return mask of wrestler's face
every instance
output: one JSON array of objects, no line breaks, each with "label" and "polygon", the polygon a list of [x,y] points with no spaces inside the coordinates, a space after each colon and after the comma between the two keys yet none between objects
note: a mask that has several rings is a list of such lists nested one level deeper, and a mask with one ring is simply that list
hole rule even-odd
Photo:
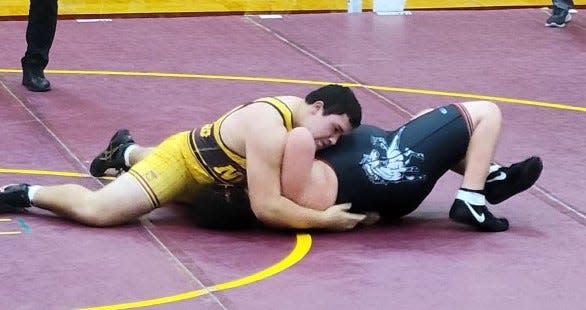
[{"label": "wrestler's face", "polygon": [[352,129],[349,118],[346,114],[340,115],[335,114],[323,115],[323,103],[319,102],[314,103],[312,107],[312,112],[305,125],[304,126],[311,132],[318,150],[335,145],[341,136],[350,132]]}]

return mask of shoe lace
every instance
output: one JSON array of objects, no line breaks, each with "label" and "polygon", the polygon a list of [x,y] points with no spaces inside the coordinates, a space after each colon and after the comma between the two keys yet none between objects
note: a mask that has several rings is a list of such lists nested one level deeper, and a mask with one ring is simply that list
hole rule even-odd
[{"label": "shoe lace", "polygon": [[109,148],[103,152],[101,158],[100,156],[100,160],[104,160],[104,161],[112,159],[113,155],[119,150],[120,146],[116,146],[116,147]]}]

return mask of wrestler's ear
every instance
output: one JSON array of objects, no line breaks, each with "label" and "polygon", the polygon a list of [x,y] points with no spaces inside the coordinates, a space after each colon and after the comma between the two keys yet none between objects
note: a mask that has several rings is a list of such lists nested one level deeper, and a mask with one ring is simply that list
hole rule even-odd
[{"label": "wrestler's ear", "polygon": [[311,110],[313,114],[317,114],[318,113],[322,114],[321,112],[323,111],[324,103],[323,101],[319,100],[312,103],[311,108],[312,108]]}]

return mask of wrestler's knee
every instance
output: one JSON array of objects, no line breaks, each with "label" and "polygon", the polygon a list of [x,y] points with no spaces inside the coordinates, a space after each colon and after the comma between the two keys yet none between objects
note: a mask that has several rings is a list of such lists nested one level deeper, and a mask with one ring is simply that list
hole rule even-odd
[{"label": "wrestler's knee", "polygon": [[500,127],[502,120],[502,114],[500,108],[494,102],[486,101],[482,101],[485,106],[486,114],[486,118],[490,119],[492,124],[495,129]]},{"label": "wrestler's knee", "polygon": [[486,111],[486,113],[492,116],[500,118],[501,116],[501,111],[499,107],[496,103],[489,101],[481,101],[483,106]]},{"label": "wrestler's knee", "polygon": [[116,214],[112,208],[105,201],[100,199],[95,193],[91,193],[82,198],[77,209],[75,208],[73,216],[76,221],[89,226],[102,227],[110,226],[120,223],[119,219],[116,219]]},{"label": "wrestler's knee", "polygon": [[462,104],[465,108],[472,119],[475,125],[481,121],[486,119],[496,122],[500,123],[502,118],[501,110],[496,103],[489,101],[471,101],[469,102],[465,102]]}]

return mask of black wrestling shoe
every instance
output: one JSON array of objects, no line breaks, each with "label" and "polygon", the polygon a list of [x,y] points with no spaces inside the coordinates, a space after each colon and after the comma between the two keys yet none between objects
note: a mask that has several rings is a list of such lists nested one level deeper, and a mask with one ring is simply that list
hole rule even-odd
[{"label": "black wrestling shoe", "polygon": [[22,84],[29,90],[35,92],[45,92],[50,90],[51,88],[50,82],[46,79],[44,75],[43,70],[37,69],[23,68],[23,73]]},{"label": "black wrestling shoe", "polygon": [[506,218],[497,218],[483,205],[473,205],[459,199],[456,199],[451,208],[448,216],[453,220],[457,222],[474,226],[483,231],[488,232],[497,232],[506,231],[510,225]]},{"label": "black wrestling shoe", "polygon": [[93,177],[101,177],[105,175],[105,171],[111,168],[117,170],[119,173],[123,171],[128,171],[129,168],[125,166],[124,152],[127,147],[135,143],[127,129],[120,129],[112,137],[106,149],[96,157],[95,157],[90,166],[90,172]]},{"label": "black wrestling shoe", "polygon": [[0,188],[0,211],[19,210],[30,207],[31,203],[28,197],[29,184],[10,184],[4,186]]},{"label": "black wrestling shoe", "polygon": [[533,156],[523,161],[512,165],[508,167],[502,167],[497,170],[492,172],[487,176],[487,180],[485,184],[485,196],[487,201],[492,204],[497,204],[531,187],[539,178],[543,168],[541,158]]}]

